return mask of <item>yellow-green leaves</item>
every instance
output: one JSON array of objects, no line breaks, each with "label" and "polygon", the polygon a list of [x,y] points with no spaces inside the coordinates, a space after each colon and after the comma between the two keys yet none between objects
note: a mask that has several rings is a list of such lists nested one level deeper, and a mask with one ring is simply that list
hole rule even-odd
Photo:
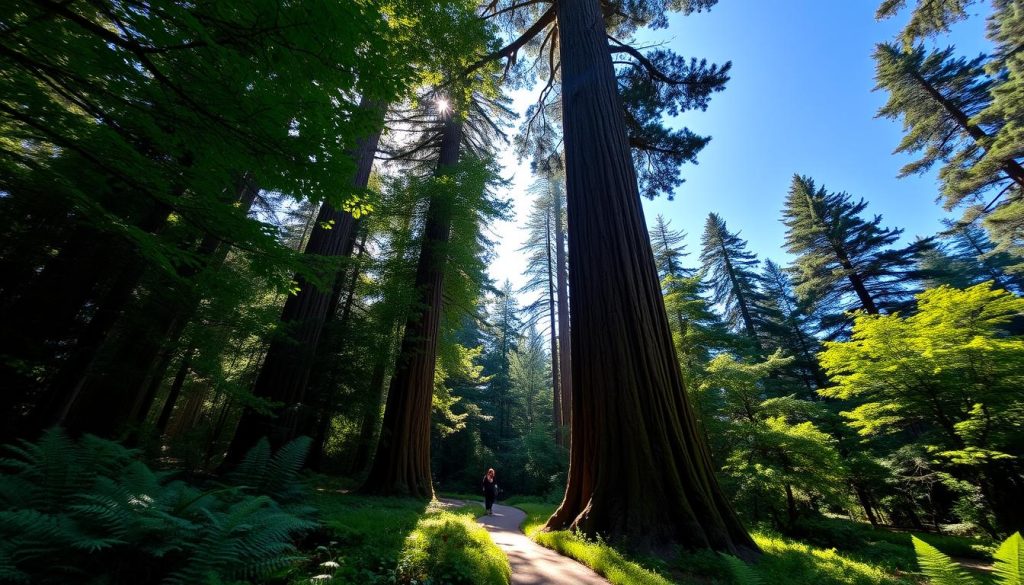
[{"label": "yellow-green leaves", "polygon": [[854,401],[855,406],[842,414],[861,435],[878,435],[904,430],[916,424],[928,430],[919,437],[933,457],[952,465],[975,465],[1007,458],[1024,419],[1021,403],[1024,399],[1024,339],[1007,331],[1008,324],[1024,312],[1024,299],[986,283],[961,290],[944,286],[918,294],[917,310],[909,315],[857,316],[850,341],[826,343],[820,361],[835,385],[818,391],[825,397]]}]

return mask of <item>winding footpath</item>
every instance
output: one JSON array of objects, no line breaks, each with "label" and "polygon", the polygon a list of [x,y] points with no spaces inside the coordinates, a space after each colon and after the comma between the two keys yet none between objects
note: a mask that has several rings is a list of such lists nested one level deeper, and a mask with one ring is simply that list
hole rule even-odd
[{"label": "winding footpath", "polygon": [[495,504],[493,508],[493,515],[481,516],[478,520],[490,533],[493,541],[507,554],[512,570],[511,585],[610,585],[609,582],[587,567],[574,560],[563,556],[534,542],[519,529],[526,515],[523,511],[513,507]]}]

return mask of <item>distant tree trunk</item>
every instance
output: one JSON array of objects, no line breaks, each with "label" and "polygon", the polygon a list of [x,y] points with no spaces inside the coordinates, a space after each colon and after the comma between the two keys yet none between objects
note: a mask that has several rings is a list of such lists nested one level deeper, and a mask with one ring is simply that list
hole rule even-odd
[{"label": "distant tree trunk", "polygon": [[868,520],[872,526],[878,526],[878,521],[871,502],[869,493],[863,486],[856,482],[853,485],[855,492]]},{"label": "distant tree trunk", "polygon": [[798,512],[795,499],[791,485],[787,483],[785,487],[787,506],[787,510],[788,526],[789,530],[793,530],[795,528],[798,517]]},{"label": "distant tree trunk", "polygon": [[748,336],[757,343],[758,341],[756,330],[754,326],[748,300],[744,295],[741,287],[734,271],[728,252],[723,241],[722,250],[726,267],[740,310],[745,330]]},{"label": "distant tree trunk", "polygon": [[[326,321],[336,278],[335,274],[323,276],[325,282],[321,289],[297,275],[299,292],[288,297],[280,321],[281,326],[277,336],[273,339],[253,388],[253,395],[286,405],[271,416],[245,409],[228,452],[226,463],[230,465],[235,463],[265,435],[276,449],[309,428],[300,421],[313,419],[306,405],[306,391],[320,336]],[[305,249],[306,254],[337,258],[350,249],[356,230],[356,220],[349,212],[335,209],[325,202],[321,207],[314,230]],[[357,170],[351,184],[359,190],[367,186],[380,135],[378,131],[360,142],[356,155]],[[382,122],[384,114],[384,107],[365,104],[362,107],[376,107]],[[291,424],[285,421],[289,417],[295,417]]]},{"label": "distant tree trunk", "polygon": [[587,534],[625,540],[635,546],[671,550],[673,545],[713,549],[751,557],[758,549],[739,521],[717,482],[708,449],[702,438],[683,385],[646,228],[599,0],[561,0],[557,5],[562,70],[564,139],[567,167],[570,288],[574,294],[571,318],[573,385],[570,471],[564,502],[546,524],[551,529],[577,528]]},{"label": "distant tree trunk", "polygon": [[351,464],[350,471],[351,475],[359,475],[366,469],[374,449],[374,439],[377,433],[377,427],[380,421],[380,406],[383,399],[387,360],[391,355],[390,347],[391,343],[389,339],[387,343],[382,344],[379,356],[372,373],[365,400],[362,406],[362,417],[359,434],[355,451]]},{"label": "distant tree trunk", "polygon": [[[430,463],[431,410],[439,331],[443,309],[444,275],[446,268],[454,202],[436,193],[430,198],[414,283],[419,302],[407,320],[387,398],[376,454],[368,476],[361,489],[363,493],[431,498],[433,494]],[[436,174],[443,175],[458,162],[462,130],[461,121],[453,115],[444,125]]]},{"label": "distant tree trunk", "polygon": [[[317,347],[314,363],[314,370],[311,375],[307,393],[318,403],[317,422],[312,444],[305,465],[310,469],[318,472],[322,469],[325,448],[330,436],[332,422],[338,410],[338,398],[340,383],[337,369],[334,365],[338,351],[344,346],[347,334],[361,269],[361,261],[364,254],[367,232],[364,228],[357,246],[358,250],[346,280],[339,278],[335,286],[335,290],[328,308],[328,315],[332,317],[325,325],[324,335]],[[353,250],[349,250],[346,255],[351,255]],[[345,299],[343,306],[341,300],[343,295]]]},{"label": "distant tree trunk", "polygon": [[848,255],[841,245],[837,243],[833,243],[833,248],[839,262],[843,269],[847,271],[847,277],[853,288],[865,311],[869,314],[874,315],[879,314],[879,309],[874,299],[867,289],[864,279],[861,275],[855,268],[850,260]]},{"label": "distant tree trunk", "polygon": [[194,352],[194,348],[190,347],[183,356],[174,379],[155,426],[155,430],[158,435],[162,435],[166,430],[176,403],[181,393],[185,381],[190,370],[192,356]]},{"label": "distant tree trunk", "polygon": [[563,445],[563,430],[565,421],[562,416],[559,356],[557,329],[557,321],[554,267],[552,259],[551,222],[549,221],[546,226],[545,240],[546,250],[546,263],[548,287],[548,304],[550,331],[551,374],[552,380],[553,404],[552,424],[554,431],[555,444]]},{"label": "distant tree trunk", "polygon": [[561,181],[555,181],[553,195],[555,219],[555,259],[557,279],[558,344],[559,366],[559,387],[561,392],[560,415],[562,445],[567,441],[566,431],[571,422],[571,401],[572,387],[571,364],[571,345],[568,278],[563,213],[563,197]]}]

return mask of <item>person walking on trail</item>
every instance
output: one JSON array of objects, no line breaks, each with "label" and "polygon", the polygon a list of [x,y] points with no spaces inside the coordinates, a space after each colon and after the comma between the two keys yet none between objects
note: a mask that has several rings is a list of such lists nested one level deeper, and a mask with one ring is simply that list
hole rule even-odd
[{"label": "person walking on trail", "polygon": [[495,470],[491,468],[487,470],[487,471],[483,479],[482,488],[485,498],[485,505],[487,515],[492,515],[492,509],[496,494],[497,486],[495,479]]}]

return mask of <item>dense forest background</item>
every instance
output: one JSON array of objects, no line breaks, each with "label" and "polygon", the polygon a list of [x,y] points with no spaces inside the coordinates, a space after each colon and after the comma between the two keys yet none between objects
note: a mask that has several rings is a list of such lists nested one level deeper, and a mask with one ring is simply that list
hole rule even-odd
[{"label": "dense forest background", "polygon": [[[707,108],[728,84],[731,67],[634,43],[637,30],[666,26],[665,12],[707,10],[714,1],[657,2],[423,2],[416,0],[179,3],[17,0],[0,18],[0,440],[13,446],[0,483],[0,579],[36,579],[60,542],[76,550],[68,564],[99,571],[104,553],[136,572],[150,554],[149,579],[195,582],[230,566],[228,561],[179,562],[211,555],[210,527],[250,521],[267,529],[251,539],[247,572],[262,576],[287,567],[297,539],[317,525],[299,476],[363,494],[430,498],[437,492],[477,494],[484,469],[496,467],[503,492],[563,504],[548,525],[609,537],[647,551],[655,539],[746,556],[758,550],[741,526],[767,526],[789,536],[813,537],[827,518],[844,517],[874,525],[1001,539],[1024,527],[1024,50],[1024,5],[1017,0],[994,0],[987,18],[992,54],[975,58],[921,44],[967,16],[964,1],[883,2],[877,16],[907,18],[902,37],[875,47],[876,83],[888,100],[878,114],[904,124],[905,175],[936,172],[938,202],[954,214],[939,233],[907,242],[897,217],[880,217],[857,194],[795,174],[778,218],[785,226],[786,266],[759,258],[728,219],[712,212],[702,234],[684,234],[660,216],[645,224],[638,198],[670,195],[709,138],[663,125],[663,115]],[[525,231],[526,274],[520,287],[487,276],[496,245],[489,225],[514,218]],[[510,149],[531,166],[530,213],[513,218],[498,154]],[[609,75],[595,82],[584,74],[580,16],[592,8],[608,29],[597,41]],[[523,86],[541,87],[539,100],[517,119],[505,93]],[[147,525],[118,514],[139,508],[139,493],[162,500]],[[169,543],[126,558],[125,543],[163,538]],[[652,488],[673,500],[642,504]]]}]

